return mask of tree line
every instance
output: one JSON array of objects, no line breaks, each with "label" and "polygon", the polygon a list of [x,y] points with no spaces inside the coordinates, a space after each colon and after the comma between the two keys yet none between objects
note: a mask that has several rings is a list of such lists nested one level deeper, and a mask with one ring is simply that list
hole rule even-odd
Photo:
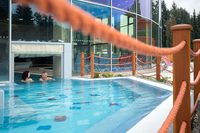
[{"label": "tree line", "polygon": [[162,47],[172,47],[172,32],[170,29],[171,26],[179,24],[189,24],[193,26],[193,30],[191,32],[191,49],[193,49],[193,44],[192,40],[196,39],[200,39],[200,12],[198,13],[196,13],[195,8],[192,15],[190,16],[189,12],[188,12],[184,9],[180,7],[179,9],[174,1],[171,8],[172,9],[167,9],[165,1],[163,0],[161,4],[162,8]]}]

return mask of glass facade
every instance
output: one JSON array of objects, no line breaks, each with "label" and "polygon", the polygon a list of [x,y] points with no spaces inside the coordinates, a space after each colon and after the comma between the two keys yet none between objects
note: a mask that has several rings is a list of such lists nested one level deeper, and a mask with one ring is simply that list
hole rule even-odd
[{"label": "glass facade", "polygon": [[[0,81],[9,81],[9,70],[10,55],[12,51],[8,51],[13,44],[23,45],[30,44],[39,44],[44,45],[52,43],[55,45],[69,43],[72,47],[72,76],[80,76],[80,53],[84,52],[86,57],[90,56],[93,51],[95,55],[103,58],[95,58],[95,63],[102,64],[114,64],[127,63],[132,59],[127,56],[132,55],[131,51],[121,49],[102,41],[101,39],[83,35],[80,31],[74,32],[68,24],[63,24],[57,23],[51,15],[45,15],[37,11],[33,6],[29,5],[22,7],[22,5],[12,2],[10,10],[9,0],[0,0],[0,27],[1,25],[0,34]],[[150,45],[161,46],[161,31],[162,33],[161,24],[161,0],[92,0],[71,0],[71,2],[94,16],[97,20],[102,22],[121,32]],[[105,66],[99,66],[95,65],[95,71],[106,71],[106,72],[118,70],[123,71],[129,70],[129,66],[125,66],[121,69],[120,66],[113,67],[109,65]],[[137,57],[143,61],[149,61],[152,57],[137,54]],[[121,57],[127,57],[125,60],[105,59],[106,58],[119,58]],[[85,73],[90,72],[90,67],[85,68]],[[54,56],[53,54],[46,53],[46,56]],[[89,59],[84,62],[90,65],[90,61]],[[9,22],[9,16],[13,17],[11,22]],[[45,60],[53,59],[49,57]],[[10,25],[11,29],[8,29]]]},{"label": "glass facade", "polygon": [[22,41],[41,42],[57,42],[61,43],[66,42],[70,42],[70,30],[69,25],[65,24],[60,24],[55,21],[53,17],[49,15],[45,15],[37,11],[36,10],[35,8],[29,5],[28,5],[24,7],[22,5],[14,3],[12,3],[12,41]]},{"label": "glass facade", "polygon": [[0,3],[0,28],[1,26],[0,31],[0,81],[8,81],[9,79],[9,51],[10,53],[9,48],[9,1],[7,0],[1,0]]}]

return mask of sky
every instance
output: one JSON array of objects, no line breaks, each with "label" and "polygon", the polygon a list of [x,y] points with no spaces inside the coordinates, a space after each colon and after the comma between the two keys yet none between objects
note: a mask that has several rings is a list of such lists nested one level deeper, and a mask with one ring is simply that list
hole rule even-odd
[{"label": "sky", "polygon": [[187,10],[190,14],[191,16],[195,8],[196,13],[199,13],[200,11],[200,7],[199,9],[200,5],[200,0],[169,0],[165,0],[165,2],[167,6],[168,9],[171,9],[173,2],[174,1],[176,1],[175,2],[179,8],[182,7],[182,8]]}]

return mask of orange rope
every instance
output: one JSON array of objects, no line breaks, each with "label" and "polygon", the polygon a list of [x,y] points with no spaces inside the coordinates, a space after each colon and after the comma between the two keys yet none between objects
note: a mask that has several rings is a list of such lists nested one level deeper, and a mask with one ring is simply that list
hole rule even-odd
[{"label": "orange rope", "polygon": [[190,59],[191,60],[195,59],[194,58],[194,57]]},{"label": "orange rope", "polygon": [[83,59],[88,59],[92,57],[90,56],[86,58]]},{"label": "orange rope", "polygon": [[163,76],[160,74],[161,77],[168,82],[168,83],[173,84],[172,82],[168,80]]},{"label": "orange rope", "polygon": [[178,95],[177,96],[176,101],[174,103],[173,107],[170,112],[167,118],[160,129],[159,129],[158,133],[162,133],[164,132],[168,133],[166,132],[168,131],[170,126],[174,120],[180,107],[182,103],[183,98],[186,91],[186,85],[187,85],[186,81],[183,81],[181,85],[181,87]]},{"label": "orange rope", "polygon": [[146,68],[141,66],[136,63],[135,63],[137,66],[143,69],[151,69],[156,67],[156,65],[152,67]]},{"label": "orange rope", "polygon": [[170,48],[161,48],[153,46],[148,45],[138,40],[131,37],[126,34],[121,33],[107,25],[103,24],[103,23],[98,21],[92,16],[88,13],[84,11],[80,8],[74,5],[72,7],[68,1],[60,0],[15,0],[15,2],[19,2],[24,5],[26,5],[29,3],[35,6],[36,6],[37,10],[45,14],[52,14],[55,19],[59,22],[61,23],[68,22],[75,32],[76,31],[81,30],[84,35],[91,35],[95,38],[99,38],[103,41],[108,42],[116,46],[116,47],[125,49],[130,51],[134,51],[138,53],[138,54],[142,54],[156,56],[161,56],[174,54],[180,51],[185,46],[186,42],[187,41],[184,41],[180,42],[180,44],[174,47]]},{"label": "orange rope", "polygon": [[129,72],[133,70],[127,70],[129,71],[125,71],[113,72],[93,72],[96,73],[118,73]]},{"label": "orange rope", "polygon": [[111,66],[119,66],[133,64],[131,63],[118,64],[100,64],[94,63],[94,65],[98,65]]},{"label": "orange rope", "polygon": [[123,59],[131,57],[133,55],[125,57],[117,58],[107,58],[103,57],[95,56],[94,57],[105,59]]},{"label": "orange rope", "polygon": [[163,58],[171,62],[172,62],[174,61],[162,56],[162,58]]},{"label": "orange rope", "polygon": [[197,107],[198,101],[198,99],[200,95],[200,93],[199,93],[195,102],[195,104],[191,112],[191,118],[194,113]]},{"label": "orange rope", "polygon": [[167,69],[161,65],[160,65],[163,69],[171,73],[173,73],[173,72]]},{"label": "orange rope", "polygon": [[193,86],[197,84],[200,78],[200,71],[199,71],[197,76],[194,82],[190,83],[191,86]]},{"label": "orange rope", "polygon": [[191,73],[195,72],[193,71],[189,72]]},{"label": "orange rope", "polygon": [[200,48],[196,53],[190,49],[190,54],[193,56],[198,56],[200,53]]},{"label": "orange rope", "polygon": [[144,75],[135,70],[137,73],[143,76],[147,77],[151,77],[156,75],[157,74],[151,75]]},{"label": "orange rope", "polygon": [[90,72],[86,74],[83,75],[88,75],[92,73]]},{"label": "orange rope", "polygon": [[181,125],[179,133],[185,133],[187,125],[187,124],[184,120]]},{"label": "orange rope", "polygon": [[92,65],[90,64],[83,67],[88,67]]},{"label": "orange rope", "polygon": [[136,57],[136,58],[140,63],[144,64],[148,64],[154,61],[156,58],[155,58],[151,61],[147,62],[143,62]]}]

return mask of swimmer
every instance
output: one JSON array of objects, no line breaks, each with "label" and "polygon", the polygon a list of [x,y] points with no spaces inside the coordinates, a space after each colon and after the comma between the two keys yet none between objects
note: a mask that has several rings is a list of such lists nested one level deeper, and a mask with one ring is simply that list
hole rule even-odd
[{"label": "swimmer", "polygon": [[38,80],[41,81],[54,80],[55,82],[55,79],[53,79],[50,77],[48,77],[48,74],[45,70],[42,74],[42,77]]},{"label": "swimmer", "polygon": [[30,72],[28,71],[24,71],[22,74],[22,78],[21,82],[33,82],[33,81],[30,77]]}]

